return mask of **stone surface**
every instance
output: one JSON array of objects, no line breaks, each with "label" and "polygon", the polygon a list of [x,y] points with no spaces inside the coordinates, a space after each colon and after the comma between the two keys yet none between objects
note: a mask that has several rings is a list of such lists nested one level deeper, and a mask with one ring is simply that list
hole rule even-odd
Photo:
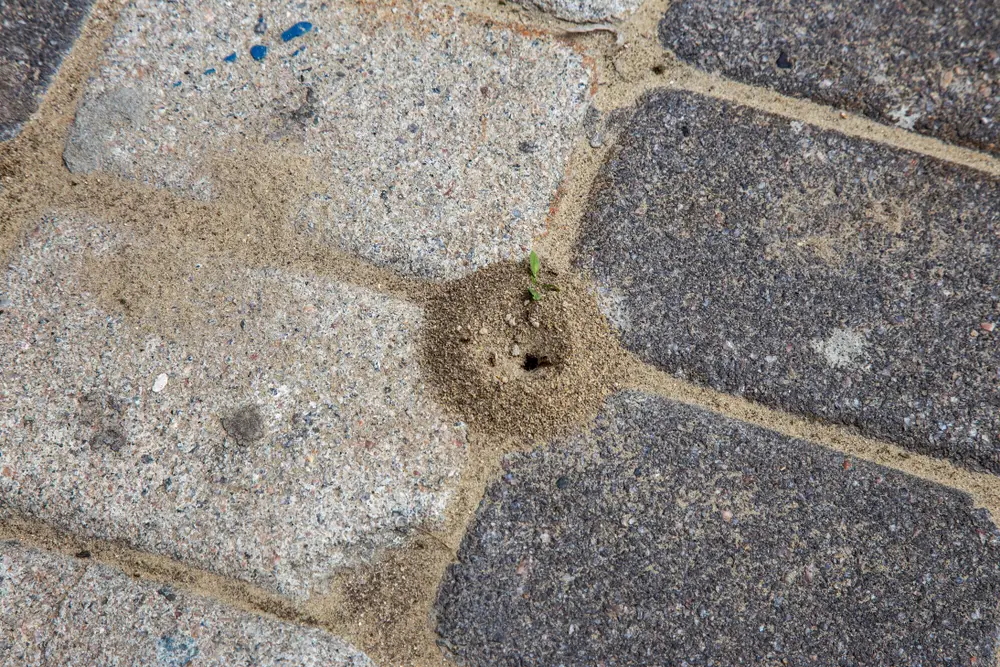
[{"label": "stone surface", "polygon": [[131,578],[107,567],[31,549],[12,542],[1,542],[0,547],[0,654],[4,665],[159,665],[170,667],[205,665],[280,665],[370,667],[374,664],[365,656],[338,639],[319,630],[297,626],[227,608],[199,596]]},{"label": "stone surface", "polygon": [[[542,230],[590,96],[590,74],[572,48],[542,35],[524,34],[457,10],[416,1],[389,5],[370,2],[302,3],[269,0],[247,7],[220,0],[187,5],[161,0],[137,0],[125,8],[75,120],[65,152],[66,163],[73,172],[107,171],[205,199],[219,191],[212,160],[252,144],[266,158],[271,147],[294,153],[310,163],[317,183],[289,203],[289,223],[376,263],[421,276],[455,277],[502,258],[521,257]],[[303,20],[312,24],[309,31],[284,43],[281,32]],[[268,27],[263,35],[254,31],[260,13]],[[269,47],[260,60],[250,54],[253,46]]]},{"label": "stone surface", "polygon": [[94,0],[4,0],[0,5],[0,141],[8,140],[17,135],[23,125],[33,113],[66,54],[74,42]]},{"label": "stone surface", "polygon": [[376,549],[400,544],[416,526],[441,520],[453,482],[465,459],[465,427],[448,420],[427,394],[416,358],[416,337],[423,321],[420,308],[355,287],[280,270],[235,266],[219,258],[190,257],[152,237],[137,238],[111,225],[67,215],[47,216],[14,255],[0,287],[9,305],[0,316],[0,509],[14,510],[77,534],[115,540],[299,598],[323,583],[335,568],[367,561]]},{"label": "stone surface", "polygon": [[780,92],[859,112],[876,120],[965,145],[1000,153],[1000,12],[994,0],[899,2],[892,0],[849,0],[835,5],[811,0],[805,3],[788,0],[680,0],[671,4],[660,26],[660,39],[684,61],[744,82],[772,87]]},{"label": "stone surface", "polygon": [[513,0],[518,4],[529,7],[533,7],[565,20],[582,23],[613,21],[621,20],[628,17],[642,4],[642,0]]},{"label": "stone surface", "polygon": [[859,427],[863,433],[901,443],[919,451],[1000,472],[1000,358],[997,333],[989,331],[1000,318],[1000,267],[997,238],[1000,215],[1000,182],[984,174],[726,103],[679,92],[658,92],[645,99],[622,134],[615,154],[602,169],[586,217],[576,259],[600,284],[604,308],[626,346],[645,360],[682,377],[787,410]]},{"label": "stone surface", "polygon": [[1000,592],[1000,536],[983,510],[974,510],[965,494],[705,411],[640,394],[614,396],[591,430],[540,450],[507,458],[503,477],[491,484],[438,596],[438,630],[444,643],[465,665],[749,665],[772,664],[900,665],[993,664]]}]

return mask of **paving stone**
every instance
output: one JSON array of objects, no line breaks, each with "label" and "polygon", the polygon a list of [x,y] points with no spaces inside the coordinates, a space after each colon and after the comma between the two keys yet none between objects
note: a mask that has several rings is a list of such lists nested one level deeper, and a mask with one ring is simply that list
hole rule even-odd
[{"label": "paving stone", "polygon": [[339,639],[317,629],[298,626],[227,608],[206,598],[131,578],[108,567],[27,548],[12,541],[0,543],[0,654],[5,665],[161,665],[173,667],[204,665],[284,665],[358,667],[374,665],[367,657]]},{"label": "paving stone", "polygon": [[[66,163],[73,172],[107,171],[207,200],[219,190],[211,159],[247,145],[279,146],[310,160],[318,184],[310,193],[289,201],[289,219],[306,233],[314,233],[347,250],[406,274],[453,278],[500,259],[525,255],[534,235],[540,234],[590,98],[590,75],[580,54],[544,35],[526,34],[453,9],[418,1],[388,4],[363,2],[316,3],[307,9],[297,1],[266,0],[251,7],[215,0],[186,5],[165,0],[138,0],[125,7],[76,118],[65,152]],[[262,16],[267,27],[263,34],[254,31]]]},{"label": "paving stone", "polygon": [[536,451],[506,458],[504,476],[490,485],[454,564],[448,571],[437,600],[438,628],[444,645],[465,665],[755,665],[759,664],[890,665],[994,664],[1000,585],[1000,535],[984,510],[973,509],[970,499],[960,492],[712,413],[642,394],[614,396],[591,429]]},{"label": "paving stone", "polygon": [[[0,283],[8,304],[0,320],[0,509],[14,510],[76,534],[118,541],[299,598],[324,582],[335,569],[367,561],[380,549],[400,544],[415,527],[440,520],[466,455],[465,426],[448,419],[428,395],[416,359],[416,337],[422,325],[422,309],[360,288],[281,270],[239,267],[218,259],[193,259],[159,243],[94,221],[58,213],[48,217],[30,234]],[[164,251],[171,278],[147,268]],[[105,296],[106,284],[120,286]]]},{"label": "paving stone", "polygon": [[874,119],[960,144],[1000,153],[1000,13],[994,0],[973,0],[903,3],[890,0],[849,0],[837,4],[783,0],[683,0],[672,2],[660,26],[660,39],[684,61],[747,83],[768,86],[786,94],[858,112]]},{"label": "paving stone", "polygon": [[565,20],[582,23],[613,21],[621,20],[628,17],[642,4],[642,0],[513,0],[518,4],[529,7],[533,7]]},{"label": "paving stone", "polygon": [[996,243],[1000,213],[1000,183],[985,174],[726,103],[679,92],[657,92],[645,100],[621,135],[615,156],[604,166],[586,216],[576,259],[600,284],[604,308],[626,346],[645,360],[676,375],[782,409],[860,428],[863,433],[900,443],[919,451],[1000,472],[1000,358],[995,323],[1000,325],[1000,270]]},{"label": "paving stone", "polygon": [[65,54],[69,51],[89,13],[93,0],[4,0],[0,5],[0,141],[11,139],[19,133],[23,125],[38,107],[39,102],[59,67]]}]

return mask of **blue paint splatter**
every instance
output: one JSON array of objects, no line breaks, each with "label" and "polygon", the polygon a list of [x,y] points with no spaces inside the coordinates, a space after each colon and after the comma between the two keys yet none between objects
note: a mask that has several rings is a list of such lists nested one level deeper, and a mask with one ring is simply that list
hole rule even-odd
[{"label": "blue paint splatter", "polygon": [[313,27],[311,23],[306,21],[297,23],[282,33],[281,38],[284,43],[303,35],[310,31]]},{"label": "blue paint splatter", "polygon": [[226,62],[235,62],[237,57],[237,56],[236,52],[234,52],[224,58],[225,63]]},{"label": "blue paint splatter", "polygon": [[210,75],[216,73],[216,69],[214,68],[209,68],[204,71],[205,76],[206,75]]},{"label": "blue paint splatter", "polygon": [[267,47],[262,45],[256,45],[250,48],[250,53],[254,60],[259,61],[263,60],[267,53]]},{"label": "blue paint splatter", "polygon": [[290,56],[294,57],[298,55],[305,50],[305,47],[303,47],[296,49]]},{"label": "blue paint splatter", "polygon": [[178,87],[182,85],[182,81],[178,81],[173,84],[173,87]]}]

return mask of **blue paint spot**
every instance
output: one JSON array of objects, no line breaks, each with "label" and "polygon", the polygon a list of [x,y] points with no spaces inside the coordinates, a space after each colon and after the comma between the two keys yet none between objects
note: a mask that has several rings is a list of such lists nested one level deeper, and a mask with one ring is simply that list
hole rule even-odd
[{"label": "blue paint spot", "polygon": [[216,73],[216,69],[214,68],[209,68],[204,71],[205,76],[206,75],[210,75]]},{"label": "blue paint spot", "polygon": [[182,85],[182,81],[178,81],[173,84],[173,87],[178,87]]},{"label": "blue paint spot", "polygon": [[254,60],[259,61],[263,60],[267,53],[267,47],[262,45],[256,45],[250,48],[250,53]]},{"label": "blue paint spot", "polygon": [[303,47],[296,49],[290,56],[294,57],[298,55],[305,50],[305,47]]},{"label": "blue paint spot", "polygon": [[189,637],[169,635],[163,635],[157,643],[157,656],[159,664],[171,667],[185,667],[191,663],[199,653],[199,649],[193,638]]},{"label": "blue paint spot", "polygon": [[238,55],[234,52],[224,58],[225,63],[226,62],[235,62]]},{"label": "blue paint spot", "polygon": [[295,38],[302,36],[311,30],[313,26],[310,22],[303,21],[295,24],[281,34],[282,41],[287,42]]}]

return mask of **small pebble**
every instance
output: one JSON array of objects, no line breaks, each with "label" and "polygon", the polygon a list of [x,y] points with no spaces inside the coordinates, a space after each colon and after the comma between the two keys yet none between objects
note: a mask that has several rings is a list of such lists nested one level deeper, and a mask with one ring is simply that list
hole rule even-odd
[{"label": "small pebble", "polygon": [[485,326],[484,326],[479,330],[479,334],[484,336],[489,334],[489,329]]},{"label": "small pebble", "polygon": [[539,320],[533,318],[529,320],[531,326],[535,328],[539,328],[540,324]]},{"label": "small pebble", "polygon": [[987,332],[992,332],[995,327],[994,323],[990,322],[983,322],[980,326],[981,329]]},{"label": "small pebble", "polygon": [[723,510],[721,515],[723,520],[728,523],[732,521],[733,517],[733,513],[731,511],[727,510]]},{"label": "small pebble", "polygon": [[160,393],[166,386],[168,382],[168,376],[164,373],[160,373],[155,379],[152,389],[153,393]]},{"label": "small pebble", "polygon": [[521,352],[521,349],[519,345],[515,344],[511,347],[511,349],[510,353],[512,357],[516,357],[520,356]]}]

